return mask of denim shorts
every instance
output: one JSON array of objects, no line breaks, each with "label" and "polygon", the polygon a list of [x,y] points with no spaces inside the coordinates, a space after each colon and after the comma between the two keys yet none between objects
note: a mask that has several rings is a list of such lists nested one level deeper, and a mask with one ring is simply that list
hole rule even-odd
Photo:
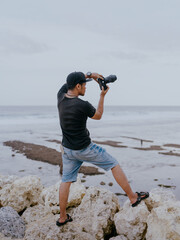
[{"label": "denim shorts", "polygon": [[75,182],[77,179],[78,172],[83,162],[85,162],[93,164],[107,171],[119,164],[116,159],[106,152],[106,150],[92,142],[86,148],[79,150],[74,150],[63,147],[64,151],[62,155],[63,163],[63,171],[62,182]]}]

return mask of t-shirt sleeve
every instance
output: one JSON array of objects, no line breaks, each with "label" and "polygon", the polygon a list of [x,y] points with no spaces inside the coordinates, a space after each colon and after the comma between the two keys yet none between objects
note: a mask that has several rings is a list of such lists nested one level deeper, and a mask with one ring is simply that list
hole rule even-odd
[{"label": "t-shirt sleeve", "polygon": [[92,118],[94,115],[96,111],[96,109],[87,101],[85,101],[84,110],[85,114],[89,117]]}]

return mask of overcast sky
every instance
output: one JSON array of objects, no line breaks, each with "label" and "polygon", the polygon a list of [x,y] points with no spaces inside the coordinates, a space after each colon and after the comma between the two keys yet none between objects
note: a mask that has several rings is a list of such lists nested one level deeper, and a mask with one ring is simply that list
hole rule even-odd
[{"label": "overcast sky", "polygon": [[[56,94],[70,72],[77,71],[87,72],[88,71],[97,72],[105,76],[116,73],[118,80],[110,85],[110,89],[105,99],[105,105],[180,105],[180,0],[153,0],[149,1],[139,0],[68,0],[0,0],[0,105],[56,105]],[[87,86],[86,99],[96,106],[98,101],[100,92],[97,83],[91,81]]]}]

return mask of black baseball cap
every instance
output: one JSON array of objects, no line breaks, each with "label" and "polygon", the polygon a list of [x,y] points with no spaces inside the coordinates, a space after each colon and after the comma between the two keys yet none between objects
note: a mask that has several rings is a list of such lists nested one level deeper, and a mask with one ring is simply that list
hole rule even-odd
[{"label": "black baseball cap", "polygon": [[85,74],[81,72],[73,72],[71,73],[67,76],[67,77],[66,81],[68,86],[68,88],[72,88],[75,87],[79,82],[79,84],[91,81],[93,79],[86,79]]}]

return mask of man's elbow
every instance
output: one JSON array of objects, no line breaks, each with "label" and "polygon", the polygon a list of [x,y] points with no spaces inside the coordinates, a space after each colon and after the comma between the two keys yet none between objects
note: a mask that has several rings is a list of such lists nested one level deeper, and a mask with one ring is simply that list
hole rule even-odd
[{"label": "man's elbow", "polygon": [[95,120],[100,120],[102,117],[102,113],[100,112],[96,112],[94,116],[91,118]]},{"label": "man's elbow", "polygon": [[102,118],[102,114],[100,117],[99,115],[96,119],[96,120],[100,120]]}]

